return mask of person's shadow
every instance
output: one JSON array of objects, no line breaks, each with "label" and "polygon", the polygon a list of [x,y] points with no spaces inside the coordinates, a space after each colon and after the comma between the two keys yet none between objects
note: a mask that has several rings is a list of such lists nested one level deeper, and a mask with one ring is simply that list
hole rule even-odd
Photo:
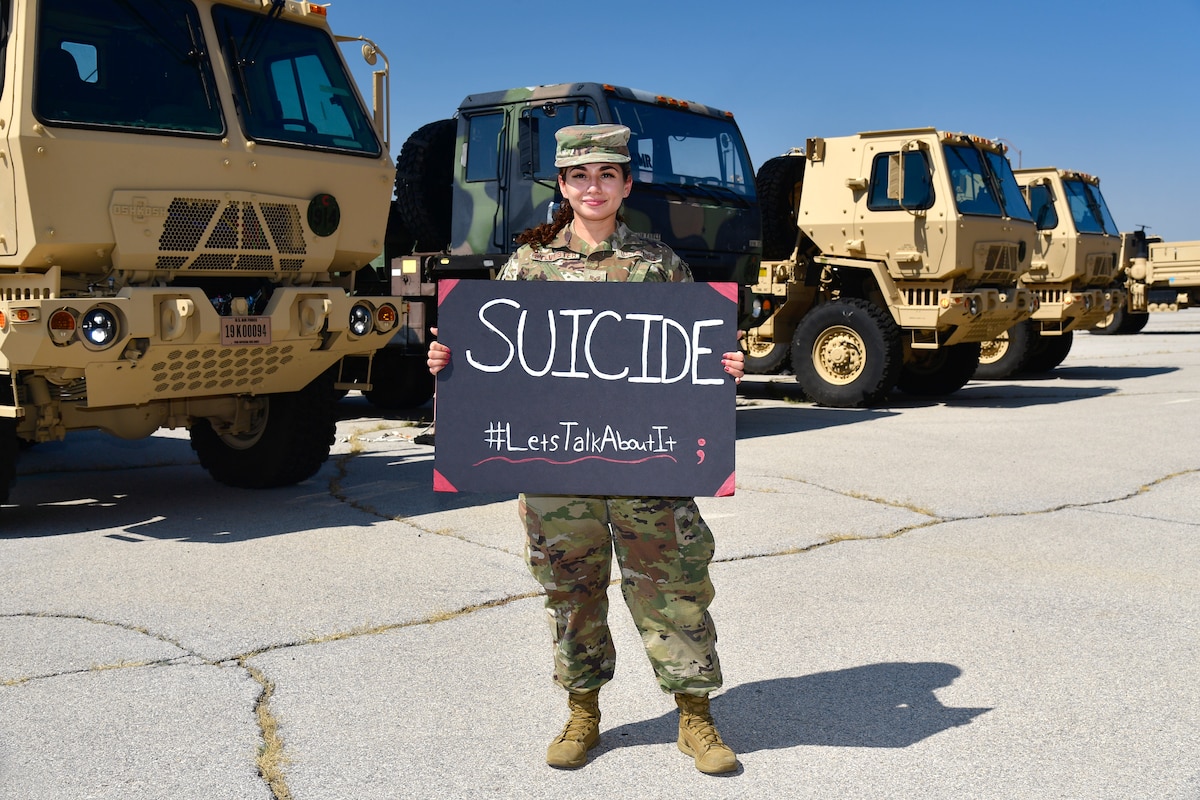
[{"label": "person's shadow", "polygon": [[[950,685],[962,672],[958,667],[945,663],[927,662],[923,663],[882,663],[791,678],[782,678],[739,685],[713,697],[712,710],[723,740],[739,753],[788,748],[804,745],[852,747],[905,747],[950,728],[965,725],[990,708],[952,708],[942,705],[933,690]],[[619,747],[675,741],[677,733],[677,714],[673,709],[659,717],[605,731],[597,754]]]}]

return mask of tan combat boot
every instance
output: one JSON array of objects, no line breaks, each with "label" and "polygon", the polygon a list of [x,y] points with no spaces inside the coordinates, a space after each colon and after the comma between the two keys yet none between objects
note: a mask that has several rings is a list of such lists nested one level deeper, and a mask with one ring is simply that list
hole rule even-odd
[{"label": "tan combat boot", "polygon": [[697,770],[709,774],[716,774],[734,771],[738,766],[736,755],[721,739],[710,712],[708,697],[676,694],[675,699],[680,711],[678,745],[679,750],[685,754],[694,757]]},{"label": "tan combat boot", "polygon": [[548,748],[546,759],[548,765],[559,768],[576,768],[584,765],[587,760],[587,752],[598,743],[601,714],[598,705],[598,690],[586,693],[568,693],[568,704],[570,715],[562,731]]}]

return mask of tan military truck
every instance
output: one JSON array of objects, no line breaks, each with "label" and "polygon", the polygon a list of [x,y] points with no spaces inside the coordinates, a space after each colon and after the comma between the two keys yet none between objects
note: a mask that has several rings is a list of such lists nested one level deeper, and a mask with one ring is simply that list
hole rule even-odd
[{"label": "tan military truck", "polygon": [[1049,371],[1061,364],[1070,351],[1075,330],[1088,330],[1107,317],[1124,302],[1124,291],[1113,285],[1118,273],[1121,237],[1102,194],[1099,179],[1086,173],[1050,168],[1025,168],[1014,171],[1038,228],[1031,265],[1021,277],[1021,284],[1034,292],[1037,299],[1033,315],[995,339],[983,343],[976,379],[1003,379],[1020,372],[1036,373]]},{"label": "tan military truck", "polygon": [[806,147],[765,162],[756,175],[763,216],[763,260],[754,293],[762,324],[750,330],[744,342],[750,371],[766,372],[779,368],[790,353],[796,380],[811,399],[823,405],[847,407],[876,403],[895,387],[916,395],[943,395],[960,389],[978,366],[980,343],[994,338],[1033,313],[1032,293],[1016,284],[1018,276],[1029,268],[1035,228],[1001,144],[978,137],[923,128],[808,139]]},{"label": "tan military truck", "polygon": [[328,456],[335,425],[335,384],[350,362],[369,382],[369,361],[404,321],[398,298],[354,296],[354,273],[381,251],[394,174],[383,132],[384,109],[365,106],[329,29],[324,6],[289,0],[157,0],[153,3],[82,0],[4,0],[0,4],[3,56],[0,130],[0,497],[6,498],[22,444],[63,440],[72,432],[95,428],[125,438],[147,437],[161,428],[187,428],[201,464],[220,482],[245,488],[286,485],[310,477]]},{"label": "tan military truck", "polygon": [[1200,241],[1165,242],[1160,237],[1147,235],[1144,230],[1122,233],[1120,259],[1120,282],[1125,291],[1126,303],[1118,306],[1090,332],[1101,334],[1132,334],[1144,329],[1150,313],[1182,310],[1200,304]]}]

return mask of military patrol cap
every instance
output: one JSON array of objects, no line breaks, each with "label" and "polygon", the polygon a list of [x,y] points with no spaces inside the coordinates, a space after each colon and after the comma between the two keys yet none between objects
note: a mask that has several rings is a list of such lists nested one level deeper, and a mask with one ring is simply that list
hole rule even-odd
[{"label": "military patrol cap", "polygon": [[599,125],[576,125],[563,127],[555,133],[557,144],[555,167],[560,168],[590,163],[625,163],[630,161],[628,142],[631,130],[626,126],[613,124]]}]

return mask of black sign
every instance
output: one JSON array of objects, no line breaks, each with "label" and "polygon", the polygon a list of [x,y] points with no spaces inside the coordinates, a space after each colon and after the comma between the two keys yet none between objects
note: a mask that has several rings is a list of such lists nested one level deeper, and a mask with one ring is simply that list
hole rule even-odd
[{"label": "black sign", "polygon": [[736,285],[731,283],[623,283],[444,280],[439,283],[439,340],[451,348],[451,364],[437,375],[435,489],[441,491],[526,492],[540,494],[651,496],[720,496],[734,493],[735,383],[722,368],[722,353],[736,349]]}]

